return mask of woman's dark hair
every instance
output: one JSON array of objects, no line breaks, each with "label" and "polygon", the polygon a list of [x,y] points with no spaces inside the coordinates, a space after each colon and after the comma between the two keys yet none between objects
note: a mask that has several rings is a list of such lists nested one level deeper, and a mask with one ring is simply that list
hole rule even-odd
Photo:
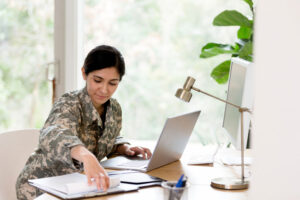
[{"label": "woman's dark hair", "polygon": [[111,67],[115,67],[117,70],[120,76],[120,81],[125,73],[125,63],[123,57],[119,51],[115,48],[111,46],[103,45],[101,45],[96,47],[90,51],[85,59],[83,67],[84,67],[85,73],[87,75],[91,72],[93,71]]}]

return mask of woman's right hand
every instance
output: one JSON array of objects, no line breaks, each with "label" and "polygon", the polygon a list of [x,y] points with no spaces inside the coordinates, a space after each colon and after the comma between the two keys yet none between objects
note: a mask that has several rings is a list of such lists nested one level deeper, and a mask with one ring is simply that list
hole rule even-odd
[{"label": "woman's right hand", "polygon": [[99,190],[101,190],[106,191],[109,187],[109,178],[103,167],[100,165],[96,157],[87,149],[83,146],[79,145],[74,147],[71,150],[71,157],[81,162],[83,162],[84,167],[84,171],[88,181],[88,184],[91,185],[93,181],[96,183],[98,191]]},{"label": "woman's right hand", "polygon": [[101,166],[96,158],[93,154],[89,155],[88,155],[83,158],[84,171],[86,175],[88,180],[88,184],[91,185],[93,180],[94,182],[95,180],[98,190],[102,190],[106,191],[109,187],[109,178],[103,167]]}]

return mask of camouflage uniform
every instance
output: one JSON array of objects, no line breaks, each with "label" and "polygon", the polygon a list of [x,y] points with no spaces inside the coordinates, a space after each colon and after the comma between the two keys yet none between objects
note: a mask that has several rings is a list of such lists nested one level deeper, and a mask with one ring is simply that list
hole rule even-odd
[{"label": "camouflage uniform", "polygon": [[55,102],[49,116],[40,132],[39,143],[38,147],[35,151],[29,158],[25,166],[17,180],[16,187],[17,195],[18,199],[33,199],[43,193],[28,184],[28,179],[47,177],[82,171],[83,167],[81,163],[71,158],[70,149],[77,145],[83,145],[96,156],[99,161],[109,154],[115,151],[117,145],[127,143],[123,138],[119,136],[121,128],[122,117],[121,108],[117,101],[111,98],[106,104],[106,108],[105,123],[103,123],[101,118],[97,111],[93,105],[85,87],[81,90],[65,94]]}]

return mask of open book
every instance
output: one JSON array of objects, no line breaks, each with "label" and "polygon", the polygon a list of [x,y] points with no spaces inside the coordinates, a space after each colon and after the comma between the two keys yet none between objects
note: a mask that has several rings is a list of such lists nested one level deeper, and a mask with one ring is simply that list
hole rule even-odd
[{"label": "open book", "polygon": [[110,177],[110,188],[106,192],[97,190],[96,184],[88,185],[87,180],[85,175],[78,173],[69,174],[60,176],[28,180],[30,184],[46,192],[54,195],[59,197],[63,199],[75,199],[88,197],[101,196],[110,194],[126,192],[138,190],[137,186],[120,183],[120,178],[116,177]]}]

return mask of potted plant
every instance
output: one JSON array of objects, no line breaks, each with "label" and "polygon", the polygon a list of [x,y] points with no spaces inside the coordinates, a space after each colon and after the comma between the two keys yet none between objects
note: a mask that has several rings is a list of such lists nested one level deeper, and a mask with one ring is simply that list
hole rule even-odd
[{"label": "potted plant", "polygon": [[[239,57],[248,61],[252,61],[253,57],[253,32],[254,17],[253,0],[242,0],[249,5],[252,14],[252,18],[249,18],[239,12],[235,10],[226,10],[222,12],[215,17],[213,21],[213,25],[218,26],[238,26],[240,27],[237,32],[237,36],[238,40],[233,44],[223,44],[211,42],[206,44],[201,51],[200,58],[208,58],[222,54],[231,54],[232,57]],[[231,59],[224,61],[216,66],[211,72],[211,76],[214,80],[220,84],[227,83],[230,69]]]}]

